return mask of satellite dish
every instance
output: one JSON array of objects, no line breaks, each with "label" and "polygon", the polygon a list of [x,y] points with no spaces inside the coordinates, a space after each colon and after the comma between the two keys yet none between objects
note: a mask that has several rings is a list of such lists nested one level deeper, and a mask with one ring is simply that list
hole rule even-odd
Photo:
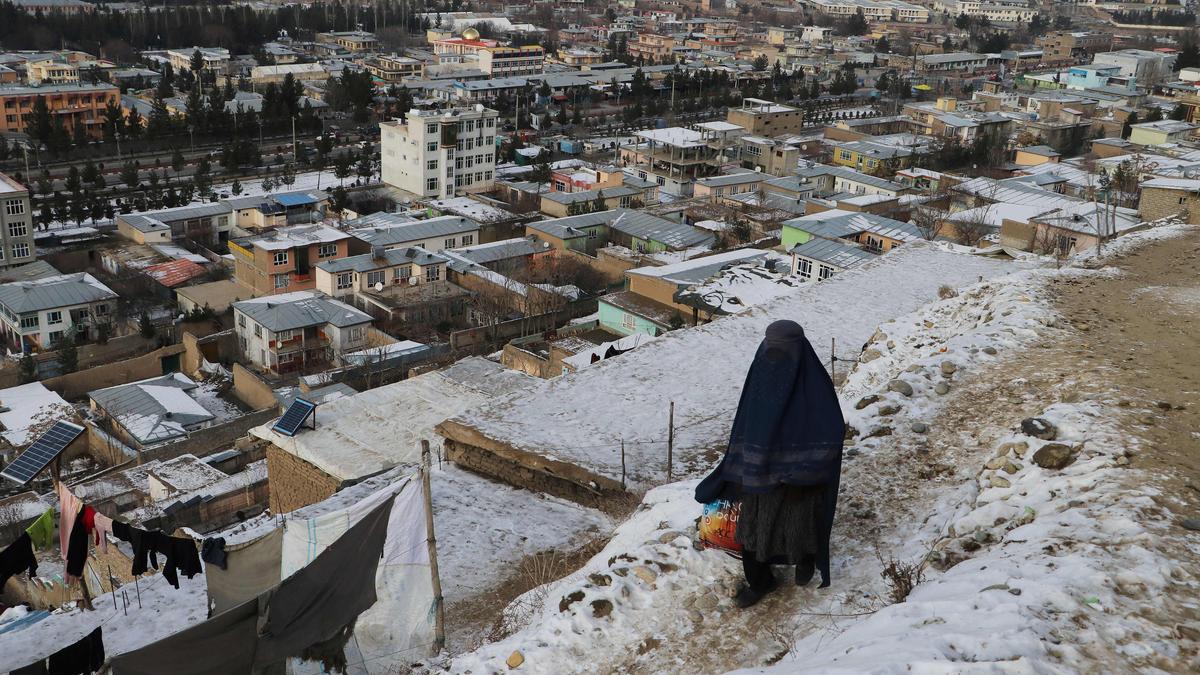
[{"label": "satellite dish", "polygon": [[381,282],[376,282],[373,287],[375,291],[379,292],[383,290],[384,286],[385,285]]},{"label": "satellite dish", "polygon": [[411,276],[408,281],[409,285],[416,285],[417,283],[417,279],[415,276]]},{"label": "satellite dish", "polygon": [[549,242],[543,242],[543,248],[549,248],[550,246]]}]

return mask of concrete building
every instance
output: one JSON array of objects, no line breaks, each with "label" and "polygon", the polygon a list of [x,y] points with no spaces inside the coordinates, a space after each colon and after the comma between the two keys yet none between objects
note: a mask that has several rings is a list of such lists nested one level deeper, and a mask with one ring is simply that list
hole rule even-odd
[{"label": "concrete building", "polygon": [[657,183],[661,192],[684,197],[692,195],[694,183],[697,179],[715,175],[720,171],[715,159],[718,151],[710,146],[705,134],[696,130],[679,127],[645,130],[637,132],[638,143],[621,147],[620,152],[623,165],[642,179]]},{"label": "concrete building", "polygon": [[189,48],[167,50],[167,57],[173,69],[177,72],[192,69],[192,60],[196,52],[199,52],[203,61],[203,71],[212,73],[224,74],[229,72],[230,60],[230,53],[226,48],[212,47],[193,47]]},{"label": "concrete building", "polygon": [[351,244],[354,254],[373,253],[379,248],[389,250],[415,247],[434,252],[466,246],[473,246],[479,242],[480,224],[468,218],[457,216],[443,216],[420,220],[395,214],[377,213],[347,222],[350,234],[353,238]]},{"label": "concrete building", "polygon": [[469,108],[455,108],[440,110],[410,110],[405,121],[381,122],[382,181],[387,184],[422,198],[444,199],[463,192],[481,192],[490,190],[494,184],[495,160],[495,137],[498,112],[480,105]]},{"label": "concrete building", "polygon": [[31,221],[33,216],[29,191],[26,187],[4,174],[0,173],[0,198],[3,202],[3,210],[0,214],[0,270],[6,269],[32,262],[36,257],[36,249]]},{"label": "concrete building", "polygon": [[108,104],[120,104],[120,93],[118,87],[105,83],[93,84],[76,84],[30,87],[21,86],[0,87],[0,105],[4,112],[3,122],[0,126],[0,132],[13,133],[27,133],[30,115],[38,98],[44,99],[52,115],[61,119],[68,132],[73,132],[76,126],[83,125],[90,137],[101,136],[105,110]]},{"label": "concrete building", "polygon": [[425,66],[422,61],[409,57],[394,55],[379,55],[363,59],[361,64],[366,71],[370,73],[377,84],[389,84],[399,82],[406,79],[423,77],[425,72]]},{"label": "concrete building", "polygon": [[1171,120],[1161,120],[1156,122],[1148,122],[1130,125],[1131,130],[1128,140],[1133,144],[1145,146],[1152,146],[1182,141],[1190,138],[1198,127],[1187,122]]},{"label": "concrete building", "polygon": [[448,259],[419,247],[410,247],[387,249],[379,246],[375,252],[319,263],[316,270],[316,290],[336,299],[374,290],[380,291],[389,286],[414,286],[446,279],[446,267]]},{"label": "concrete building", "polygon": [[1026,0],[943,0],[938,3],[951,16],[965,15],[971,17],[985,18],[990,22],[1010,24],[1027,23],[1039,13],[1039,9]]},{"label": "concrete building", "polygon": [[897,0],[803,0],[802,4],[814,11],[833,17],[845,19],[861,11],[863,15],[868,21],[881,22],[924,23],[929,22],[930,12],[926,7]]},{"label": "concrete building", "polygon": [[20,352],[29,352],[36,349],[49,349],[66,335],[74,335],[79,340],[91,339],[98,335],[98,325],[109,323],[117,294],[87,272],[53,276],[31,281],[19,281],[0,285],[0,319],[6,343],[11,349]]},{"label": "concrete building", "polygon": [[33,61],[26,64],[26,80],[31,84],[71,84],[79,82],[79,69],[76,65],[53,59]]},{"label": "concrete building", "polygon": [[316,34],[316,42],[323,44],[331,44],[353,53],[370,52],[378,49],[378,40],[372,32],[357,31],[339,31]]},{"label": "concrete building", "polygon": [[347,257],[350,235],[325,225],[298,225],[278,229],[254,236],[231,240],[228,245],[235,261],[234,278],[257,296],[289,293],[315,288],[314,268],[319,262]]},{"label": "concrete building", "polygon": [[775,103],[767,100],[752,98],[745,98],[740,107],[727,110],[727,122],[743,127],[747,134],[770,137],[802,131],[804,124],[804,115],[801,109]]},{"label": "concrete building", "polygon": [[1200,179],[1164,178],[1159,177],[1142,182],[1138,207],[1138,212],[1143,220],[1151,221],[1173,216],[1178,216],[1189,222],[1200,213]]},{"label": "concrete building", "polygon": [[480,39],[478,32],[472,28],[464,31],[462,37],[436,40],[432,42],[433,51],[439,63],[452,63],[467,64],[493,77],[541,74],[544,68],[545,50],[540,45],[502,46],[499,41]]},{"label": "concrete building", "polygon": [[813,238],[807,242],[793,247],[790,251],[792,258],[792,274],[802,282],[825,280],[842,271],[854,268],[876,259],[877,255],[847,241],[821,238]]},{"label": "concrete building", "polygon": [[282,374],[334,362],[337,355],[368,347],[368,334],[372,320],[371,316],[348,305],[313,291],[298,291],[283,294],[241,301],[233,304],[235,329],[243,356],[253,366],[274,374]]},{"label": "concrete building", "polygon": [[1109,65],[1120,67],[1120,76],[1133,78],[1142,84],[1154,84],[1171,76],[1176,54],[1165,52],[1151,51],[1139,49],[1127,49],[1115,51],[1095,53],[1092,64],[1100,66]]},{"label": "concrete building", "polygon": [[324,83],[330,76],[329,72],[322,63],[291,63],[289,64],[256,66],[250,70],[250,81],[256,85],[277,84],[282,83],[289,73],[296,80],[302,82]]}]

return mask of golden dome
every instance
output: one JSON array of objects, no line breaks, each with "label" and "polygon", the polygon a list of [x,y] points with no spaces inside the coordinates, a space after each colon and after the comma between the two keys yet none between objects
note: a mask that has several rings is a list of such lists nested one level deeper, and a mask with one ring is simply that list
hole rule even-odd
[{"label": "golden dome", "polygon": [[463,31],[462,37],[467,40],[478,40],[480,36],[478,31],[475,28],[471,27]]}]

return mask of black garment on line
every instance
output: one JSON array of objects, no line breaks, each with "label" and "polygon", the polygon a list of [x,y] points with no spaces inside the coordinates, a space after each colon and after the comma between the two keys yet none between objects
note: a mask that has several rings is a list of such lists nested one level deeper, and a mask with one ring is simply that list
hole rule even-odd
[{"label": "black garment on line", "polygon": [[9,675],[48,675],[46,660],[44,659],[24,667],[10,671]]},{"label": "black garment on line", "polygon": [[31,578],[36,575],[37,567],[37,561],[33,551],[32,540],[27,532],[22,532],[22,534],[0,554],[0,592],[9,578],[28,569]]},{"label": "black garment on line", "polygon": [[165,559],[162,569],[163,576],[173,587],[179,588],[178,573],[182,572],[189,579],[202,572],[199,555],[195,542],[191,538],[171,537],[159,531],[148,531],[132,527],[122,523],[114,523],[114,535],[132,543],[134,550],[133,562],[131,571],[132,575],[140,575],[150,567],[158,569],[158,555],[163,555]]},{"label": "black garment on line", "polygon": [[48,662],[48,675],[87,675],[100,669],[105,661],[105,655],[102,636],[102,627],[97,627],[94,631],[72,645],[61,650],[50,656]]},{"label": "black garment on line", "polygon": [[75,520],[68,541],[68,549],[66,553],[66,574],[76,577],[82,576],[87,558],[89,539],[82,512]]},{"label": "black garment on line", "polygon": [[201,558],[206,562],[224,569],[228,569],[225,547],[226,543],[224,537],[217,537],[203,539],[202,545]]}]

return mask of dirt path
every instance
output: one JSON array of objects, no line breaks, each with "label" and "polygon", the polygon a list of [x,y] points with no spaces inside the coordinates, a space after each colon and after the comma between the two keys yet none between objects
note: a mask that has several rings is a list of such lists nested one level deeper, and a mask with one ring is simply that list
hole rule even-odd
[{"label": "dirt path", "polygon": [[[717,604],[690,590],[679,594],[677,620],[644,628],[653,641],[648,649],[618,660],[607,672],[722,672],[794,657],[802,665],[804,654],[788,653],[794,641],[805,636],[836,633],[854,611],[868,611],[883,605],[879,558],[917,540],[933,547],[942,525],[932,505],[960,490],[965,496],[1000,439],[1027,418],[1056,403],[1093,399],[1110,406],[1130,441],[1143,449],[1131,458],[1130,488],[1158,490],[1157,507],[1135,514],[1143,526],[1157,533],[1158,550],[1187,569],[1200,570],[1200,533],[1185,531],[1177,522],[1184,517],[1200,518],[1200,281],[1192,266],[1200,248],[1200,229],[1183,237],[1150,243],[1136,253],[1106,261],[1121,270],[1120,276],[1055,277],[1047,289],[1064,321],[1033,344],[977,372],[956,375],[954,393],[931,422],[928,435],[912,434],[904,423],[872,450],[848,458],[843,468],[843,488],[835,534],[835,584],[832,590],[800,589],[787,585],[750,611],[738,611],[725,598]],[[1196,586],[1189,581],[1168,587],[1166,596],[1151,603],[1129,597],[1130,611],[1176,637],[1188,631],[1174,627],[1199,620]],[[1195,657],[1195,643],[1184,643],[1178,655],[1131,655],[1117,639],[1112,644],[1086,645],[1081,650],[1100,663],[1126,663],[1132,668],[1155,667],[1172,672]],[[736,582],[738,567],[733,563],[729,583],[717,593],[728,593]],[[1088,630],[1089,617],[1076,617],[1080,636]],[[1140,638],[1135,634],[1123,637],[1127,644]]]}]

